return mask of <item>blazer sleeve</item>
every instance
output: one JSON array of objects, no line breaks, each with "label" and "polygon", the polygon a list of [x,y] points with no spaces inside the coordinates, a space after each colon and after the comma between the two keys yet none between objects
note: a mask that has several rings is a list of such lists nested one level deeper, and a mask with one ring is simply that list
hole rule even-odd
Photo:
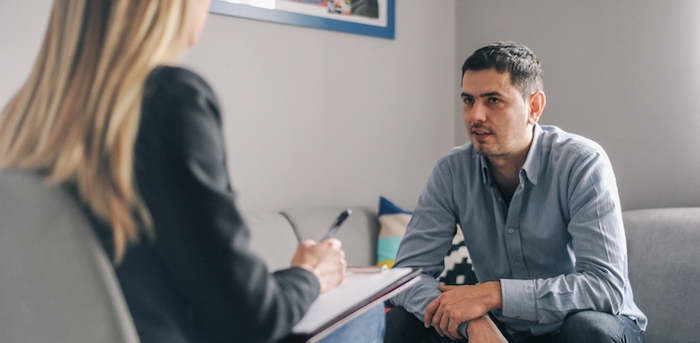
[{"label": "blazer sleeve", "polygon": [[249,233],[236,208],[227,170],[219,107],[215,95],[205,81],[192,72],[181,68],[159,67],[151,75],[146,84],[141,122],[136,145],[135,169],[139,191],[153,217],[155,233],[154,249],[178,291],[191,306],[197,325],[204,330],[211,341],[231,341],[233,336],[240,340],[242,332],[249,336],[248,341],[265,341],[279,339],[289,333],[292,326],[298,322],[320,291],[320,285],[313,274],[301,268],[292,268],[270,274],[263,262],[248,249]]}]

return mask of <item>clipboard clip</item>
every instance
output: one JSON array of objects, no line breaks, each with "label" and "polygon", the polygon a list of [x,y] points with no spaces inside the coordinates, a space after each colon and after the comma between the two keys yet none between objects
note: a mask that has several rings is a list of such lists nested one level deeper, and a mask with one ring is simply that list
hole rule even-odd
[{"label": "clipboard clip", "polygon": [[355,267],[349,268],[348,267],[347,272],[351,273],[364,274],[373,274],[380,273],[389,269],[386,265],[382,265],[381,267],[374,266],[362,267]]}]

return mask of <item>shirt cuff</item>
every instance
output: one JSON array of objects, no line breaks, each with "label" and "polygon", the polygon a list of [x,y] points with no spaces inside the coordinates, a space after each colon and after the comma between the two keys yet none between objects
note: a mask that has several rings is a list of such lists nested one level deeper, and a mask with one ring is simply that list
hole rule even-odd
[{"label": "shirt cuff", "polygon": [[537,317],[536,301],[535,296],[535,280],[523,280],[501,279],[502,305],[502,314],[506,317],[514,318],[531,321],[536,321]]},{"label": "shirt cuff", "polygon": [[468,338],[466,331],[467,326],[469,322],[468,321],[463,323],[458,326],[458,331],[465,339],[469,339]]}]

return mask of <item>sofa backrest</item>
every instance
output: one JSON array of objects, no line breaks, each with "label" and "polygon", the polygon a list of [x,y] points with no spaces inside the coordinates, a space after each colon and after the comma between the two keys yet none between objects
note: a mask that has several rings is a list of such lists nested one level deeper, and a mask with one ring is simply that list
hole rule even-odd
[{"label": "sofa backrest", "polygon": [[126,342],[135,343],[139,341],[132,321],[111,264],[94,234],[81,206],[64,188],[53,186],[47,186],[39,175],[33,173],[3,171],[0,176],[0,341],[5,343],[42,342],[91,343],[95,342],[120,343]]},{"label": "sofa backrest", "polygon": [[[342,225],[336,236],[342,243],[346,256],[348,267],[363,267],[376,265],[377,247],[377,241],[379,230],[379,224],[376,212],[363,208],[351,208],[352,213]],[[311,239],[318,241],[325,235],[336,219],[346,208],[328,208],[301,209],[284,211],[283,214],[288,218],[300,240]]]},{"label": "sofa backrest", "polygon": [[250,232],[250,247],[253,252],[265,262],[270,271],[274,271],[289,268],[298,244],[298,239],[291,224],[285,216],[277,212],[255,212],[245,211],[241,213],[246,224]]},{"label": "sofa backrest", "polygon": [[700,338],[700,327],[697,322],[700,317],[700,208],[670,208],[626,211],[623,215],[628,245],[629,269],[629,278],[634,292],[635,302],[648,317],[649,322],[645,336],[648,343],[665,342],[683,343],[688,342],[698,342]]}]

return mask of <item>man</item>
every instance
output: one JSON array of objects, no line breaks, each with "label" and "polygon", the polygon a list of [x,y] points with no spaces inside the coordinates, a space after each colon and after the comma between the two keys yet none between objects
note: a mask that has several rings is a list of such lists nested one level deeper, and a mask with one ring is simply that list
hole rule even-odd
[{"label": "man", "polygon": [[[546,102],[539,59],[526,47],[509,42],[493,44],[478,50],[464,62],[462,85],[463,116],[471,143],[454,149],[438,161],[421,196],[398,253],[396,267],[421,267],[426,274],[419,283],[391,300],[397,306],[388,313],[386,342],[426,341],[437,342],[468,338],[470,343],[498,341],[528,342],[642,342],[647,319],[634,303],[627,273],[626,244],[615,177],[608,157],[599,145],[583,137],[567,133],[556,127],[537,124]],[[479,284],[467,286],[441,286],[436,279],[444,267],[443,259],[456,232],[456,225],[460,225]]]}]

